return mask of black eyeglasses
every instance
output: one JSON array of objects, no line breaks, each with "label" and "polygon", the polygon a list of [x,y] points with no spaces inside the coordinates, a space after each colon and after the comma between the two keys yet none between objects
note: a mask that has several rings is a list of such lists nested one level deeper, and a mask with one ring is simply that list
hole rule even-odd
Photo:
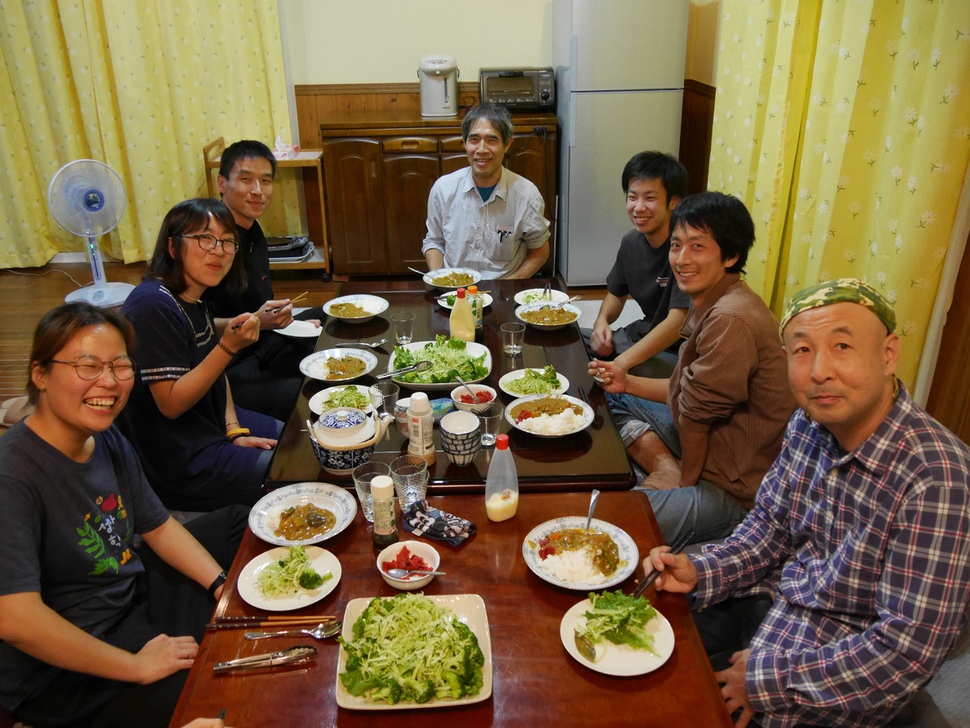
[{"label": "black eyeglasses", "polygon": [[133,378],[135,371],[135,363],[130,357],[122,356],[110,362],[104,362],[95,355],[80,355],[75,361],[51,359],[47,362],[67,364],[74,367],[79,378],[88,381],[96,380],[101,377],[106,366],[117,380],[129,380]]},{"label": "black eyeglasses", "polygon": [[198,243],[201,249],[207,252],[211,252],[219,245],[225,253],[231,255],[236,253],[239,249],[239,245],[238,241],[231,237],[222,239],[219,239],[212,235],[208,234],[196,234],[192,235],[184,235],[181,237],[195,239]]}]

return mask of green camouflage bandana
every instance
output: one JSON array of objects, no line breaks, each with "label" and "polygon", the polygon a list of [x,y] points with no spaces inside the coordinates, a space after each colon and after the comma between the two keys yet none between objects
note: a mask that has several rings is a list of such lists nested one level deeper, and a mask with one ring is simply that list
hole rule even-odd
[{"label": "green camouflage bandana", "polygon": [[791,319],[803,311],[843,302],[857,303],[868,307],[887,327],[889,333],[893,333],[896,323],[894,310],[888,300],[874,288],[864,281],[852,278],[843,278],[815,285],[796,293],[786,307],[780,326],[782,331]]}]

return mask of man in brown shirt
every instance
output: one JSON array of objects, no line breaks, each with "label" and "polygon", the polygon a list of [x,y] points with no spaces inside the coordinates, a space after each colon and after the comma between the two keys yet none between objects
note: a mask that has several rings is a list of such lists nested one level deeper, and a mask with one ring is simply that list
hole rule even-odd
[{"label": "man in brown shirt", "polygon": [[690,311],[681,333],[686,337],[670,379],[650,379],[628,375],[606,362],[593,361],[590,372],[600,375],[629,454],[648,474],[643,483],[667,543],[693,529],[695,542],[726,537],[749,509],[762,478],[780,450],[784,429],[795,406],[789,387],[777,320],[758,295],[739,278],[754,240],[754,223],[740,199],[719,193],[707,192],[684,198],[672,214],[670,260],[678,285],[691,299]]}]

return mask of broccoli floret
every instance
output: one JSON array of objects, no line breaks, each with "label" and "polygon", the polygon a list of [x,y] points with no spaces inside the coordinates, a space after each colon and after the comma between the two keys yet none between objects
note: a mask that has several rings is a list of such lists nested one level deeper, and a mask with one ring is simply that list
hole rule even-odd
[{"label": "broccoli floret", "polygon": [[462,697],[463,691],[459,675],[453,671],[447,669],[442,675],[446,685],[438,687],[436,693],[438,697],[445,697],[455,699]]},{"label": "broccoli floret", "polygon": [[395,704],[400,701],[402,695],[403,689],[401,685],[393,678],[389,678],[381,681],[379,689],[370,696],[376,700],[383,700],[390,704]]},{"label": "broccoli floret", "polygon": [[298,580],[301,588],[308,590],[315,589],[325,582],[326,578],[312,569],[308,569],[301,572]]},{"label": "broccoli floret", "polygon": [[424,703],[430,701],[435,695],[435,687],[433,681],[429,680],[423,681],[419,681],[412,678],[405,678],[405,685],[406,691],[410,693],[411,698],[417,703]]}]

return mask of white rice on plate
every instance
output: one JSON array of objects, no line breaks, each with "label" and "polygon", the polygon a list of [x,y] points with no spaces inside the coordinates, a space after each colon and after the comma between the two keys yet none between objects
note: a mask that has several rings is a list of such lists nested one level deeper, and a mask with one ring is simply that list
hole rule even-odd
[{"label": "white rice on plate", "polygon": [[537,416],[530,417],[519,422],[518,427],[529,432],[545,435],[562,435],[570,433],[583,427],[585,423],[584,415],[575,413],[572,408],[568,408],[562,412],[556,415],[541,414]]},{"label": "white rice on plate", "polygon": [[557,554],[552,554],[539,561],[541,568],[559,580],[569,583],[575,583],[595,585],[607,582],[607,577],[596,568],[593,563],[593,556],[587,547],[576,550],[567,550]]}]

